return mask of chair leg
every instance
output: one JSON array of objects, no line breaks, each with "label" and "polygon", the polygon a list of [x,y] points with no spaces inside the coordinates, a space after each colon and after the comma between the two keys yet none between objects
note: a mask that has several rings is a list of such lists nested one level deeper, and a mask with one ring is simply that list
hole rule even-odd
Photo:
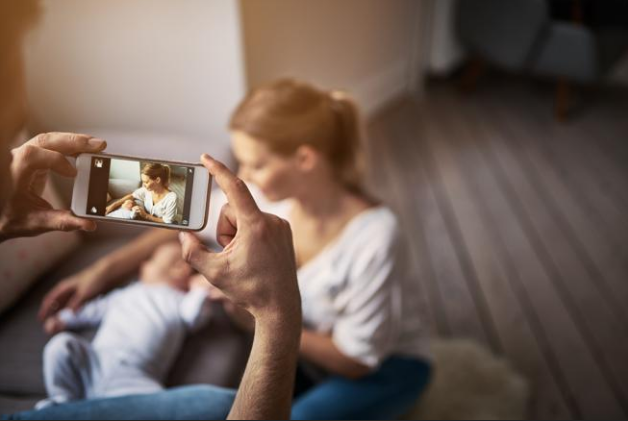
[{"label": "chair leg", "polygon": [[572,90],[571,86],[568,81],[564,79],[560,79],[557,86],[556,90],[555,107],[555,116],[556,120],[562,123],[566,122],[568,118],[570,109],[571,96]]},{"label": "chair leg", "polygon": [[464,93],[471,93],[476,89],[479,79],[483,76],[486,71],[486,62],[479,58],[473,58],[466,65],[460,80],[459,85],[460,90]]}]

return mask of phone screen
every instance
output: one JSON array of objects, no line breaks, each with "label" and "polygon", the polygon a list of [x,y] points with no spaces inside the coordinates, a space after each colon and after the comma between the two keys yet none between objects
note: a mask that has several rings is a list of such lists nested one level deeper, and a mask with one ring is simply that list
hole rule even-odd
[{"label": "phone screen", "polygon": [[142,161],[118,158],[92,157],[86,214],[120,220],[135,220],[167,225],[189,226],[193,187],[196,167],[175,165],[154,161]]}]

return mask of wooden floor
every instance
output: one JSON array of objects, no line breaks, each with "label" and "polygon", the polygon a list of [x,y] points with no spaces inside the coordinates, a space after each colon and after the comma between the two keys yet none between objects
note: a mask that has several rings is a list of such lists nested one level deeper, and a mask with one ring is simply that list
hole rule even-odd
[{"label": "wooden floor", "polygon": [[431,87],[423,100],[405,100],[385,110],[369,124],[370,182],[376,193],[398,212],[408,238],[408,250],[423,289],[425,314],[437,336],[475,339],[508,359],[531,383],[534,395],[528,410],[531,419],[627,419],[628,407],[628,94],[613,92],[592,97],[571,123],[561,125],[553,121],[551,93],[546,86],[506,80],[479,87],[475,93],[464,96],[442,82]]}]

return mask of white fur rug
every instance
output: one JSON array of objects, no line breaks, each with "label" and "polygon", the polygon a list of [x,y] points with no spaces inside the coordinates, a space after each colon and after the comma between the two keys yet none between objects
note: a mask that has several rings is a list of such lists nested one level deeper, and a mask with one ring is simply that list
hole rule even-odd
[{"label": "white fur rug", "polygon": [[418,420],[457,420],[461,419],[474,420],[526,420],[526,409],[530,393],[527,381],[513,369],[507,361],[497,358],[476,343],[462,340],[437,340],[432,344],[435,357],[435,372],[430,389],[407,419]]}]

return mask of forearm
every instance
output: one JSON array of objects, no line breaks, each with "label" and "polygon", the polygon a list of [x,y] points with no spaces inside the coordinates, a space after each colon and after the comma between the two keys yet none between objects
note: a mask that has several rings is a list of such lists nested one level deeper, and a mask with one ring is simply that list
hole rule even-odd
[{"label": "forearm", "polygon": [[265,320],[261,320],[257,322],[254,342],[250,358],[229,419],[290,419],[291,409],[298,356],[301,322],[300,311],[288,317]]},{"label": "forearm", "polygon": [[333,374],[341,376],[350,379],[358,379],[370,374],[370,369],[366,366],[342,353],[336,346],[331,337],[306,330],[303,330],[301,337],[301,356],[306,360],[320,367]]},{"label": "forearm", "polygon": [[157,248],[165,243],[177,240],[177,233],[173,231],[160,230],[154,229],[139,237],[134,241],[100,260],[96,265],[95,269],[99,271],[102,275],[102,281],[112,287],[118,286],[124,279],[127,276],[138,270],[141,264],[152,255]]},{"label": "forearm", "polygon": [[236,306],[230,303],[225,303],[224,308],[231,321],[240,329],[245,332],[251,333],[255,333],[255,319],[247,311]]},{"label": "forearm", "polygon": [[134,195],[130,194],[116,201],[109,206],[107,208],[107,214],[112,212],[116,210],[122,206],[127,200],[132,200]]},{"label": "forearm", "polygon": [[164,221],[162,218],[156,217],[152,215],[148,214],[146,214],[144,218],[146,221],[156,223],[164,223]]}]

